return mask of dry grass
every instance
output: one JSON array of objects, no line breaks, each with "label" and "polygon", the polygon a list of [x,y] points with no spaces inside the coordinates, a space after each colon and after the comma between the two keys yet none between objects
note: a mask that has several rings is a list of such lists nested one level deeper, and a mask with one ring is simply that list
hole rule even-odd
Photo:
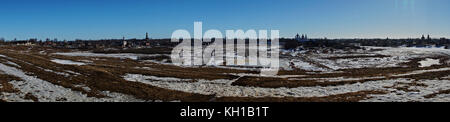
[{"label": "dry grass", "polygon": [[30,93],[27,93],[24,98],[26,99],[33,100],[35,102],[39,102],[38,98],[34,96]]},{"label": "dry grass", "polygon": [[15,80],[18,81],[22,80],[20,78],[13,76],[4,74],[0,74],[0,83],[2,87],[0,88],[0,92],[13,93],[19,92],[19,90],[17,90],[17,89],[13,87],[13,85],[8,82]]},{"label": "dry grass", "polygon": [[278,98],[270,97],[258,98],[238,97],[225,97],[217,98],[216,101],[221,102],[246,102],[250,101],[257,102],[357,102],[362,100],[372,98],[368,95],[375,94],[386,94],[386,92],[382,91],[360,91],[358,92],[345,93],[343,94],[333,95],[321,97],[290,97]]},{"label": "dry grass", "polygon": [[366,79],[356,80],[338,81],[334,81],[330,82],[326,81],[325,82],[321,82],[314,80],[293,80],[286,78],[277,78],[261,77],[257,77],[245,76],[232,83],[232,85],[242,86],[253,87],[275,88],[286,87],[286,88],[307,87],[311,87],[320,86],[324,87],[331,86],[336,86],[350,84],[367,82],[370,81],[384,80],[387,78],[380,78]]},{"label": "dry grass", "polygon": [[167,61],[164,63],[171,63],[171,57],[167,55],[158,55],[156,56],[148,56],[138,57],[138,60],[150,60],[161,61],[165,61],[163,60]]}]

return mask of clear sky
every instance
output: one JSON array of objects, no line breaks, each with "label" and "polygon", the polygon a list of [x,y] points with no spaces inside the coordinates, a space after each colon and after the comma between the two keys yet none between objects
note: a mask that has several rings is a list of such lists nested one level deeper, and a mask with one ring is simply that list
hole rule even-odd
[{"label": "clear sky", "polygon": [[209,29],[217,29],[224,32],[229,29],[275,29],[280,30],[280,37],[292,37],[297,33],[304,33],[313,38],[387,38],[403,38],[412,37],[416,38],[423,34],[429,34],[433,37],[450,37],[450,0],[0,0],[0,36],[8,40],[34,38],[43,39],[47,38],[63,40],[84,39],[95,39],[118,38],[145,38],[145,32],[149,32],[152,38],[168,38],[177,29],[187,29],[193,34],[193,21],[203,21],[203,31]]}]

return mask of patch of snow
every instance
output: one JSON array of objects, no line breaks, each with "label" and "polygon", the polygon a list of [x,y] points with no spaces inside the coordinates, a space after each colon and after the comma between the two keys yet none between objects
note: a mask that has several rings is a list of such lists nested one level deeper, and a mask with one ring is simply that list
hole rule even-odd
[{"label": "patch of snow", "polygon": [[266,76],[259,74],[242,73],[224,73],[227,74],[234,75],[242,77],[245,76],[261,77],[269,77],[284,78],[299,77],[304,77],[308,75],[282,75],[270,76]]},{"label": "patch of snow", "polygon": [[21,66],[13,62],[9,61],[6,62],[6,63],[20,68]]},{"label": "patch of snow", "polygon": [[89,60],[79,60],[79,61],[87,63],[93,63],[93,61]]},{"label": "patch of snow", "polygon": [[151,56],[153,55],[145,54],[139,54],[125,53],[109,54],[94,53],[88,52],[67,52],[65,53],[54,53],[52,54],[67,56],[78,56],[95,57],[102,57],[119,58],[124,59],[126,58],[134,60],[136,60],[141,56]]},{"label": "patch of snow", "polygon": [[305,70],[310,71],[327,71],[327,70],[316,66],[310,63],[300,60],[295,59],[290,61],[293,65],[294,67]]},{"label": "patch of snow", "polygon": [[419,61],[420,65],[419,67],[428,67],[434,65],[439,65],[440,64],[439,61],[441,60],[437,59],[426,58],[425,60]]},{"label": "patch of snow", "polygon": [[111,98],[100,98],[105,102],[147,102],[144,100],[138,99],[130,95],[123,94],[121,93],[107,91],[102,91],[101,93]]},{"label": "patch of snow", "polygon": [[378,67],[376,68],[385,67],[394,67],[399,66],[397,65],[404,62],[408,62],[408,59],[405,57],[403,56],[399,57],[395,56],[393,57],[374,58],[362,58],[344,59],[340,59],[336,60],[336,65],[341,68],[338,69],[342,69],[359,68],[373,68]]},{"label": "patch of snow", "polygon": [[75,75],[82,75],[80,73],[68,70],[66,70],[64,71]]},{"label": "patch of snow", "polygon": [[45,50],[41,51],[39,51],[39,54],[47,54]]},{"label": "patch of snow", "polygon": [[450,75],[449,75],[445,77],[441,77],[445,79],[450,79]]},{"label": "patch of snow", "polygon": [[372,95],[370,95],[372,98],[365,100],[362,101],[365,102],[412,102],[410,101],[419,102],[441,102],[446,101],[446,102],[450,101],[449,95],[447,94],[439,95],[433,98],[424,98],[425,95],[428,95],[439,91],[442,90],[450,89],[450,80],[422,80],[418,82],[427,85],[426,87],[420,86],[415,86],[408,88],[411,90],[417,90],[420,92],[414,91],[408,92],[397,90],[392,92],[388,94]]},{"label": "patch of snow", "polygon": [[412,57],[416,57],[418,55],[438,55],[443,54],[450,55],[450,50],[442,48],[427,48],[409,47],[368,47],[366,48],[375,49],[385,49],[381,51],[377,51],[376,53],[385,55],[398,56],[403,56],[407,55]]},{"label": "patch of snow", "polygon": [[169,77],[162,77],[150,76],[146,76],[145,79],[153,81],[163,81],[167,82],[176,81],[189,81],[189,79],[184,79]]},{"label": "patch of snow", "polygon": [[412,75],[421,74],[429,72],[434,72],[445,71],[450,70],[450,68],[441,68],[437,69],[423,70],[419,70],[407,73],[401,74],[396,74],[391,76],[405,76]]},{"label": "patch of snow", "polygon": [[66,76],[64,77],[69,77],[70,75],[70,74],[62,72],[58,72],[48,69],[46,69],[39,67],[40,68],[47,72],[51,72],[56,74]]},{"label": "patch of snow", "polygon": [[34,101],[27,99],[23,99],[25,98],[25,94],[23,93],[10,93],[2,92],[4,93],[0,93],[0,99],[8,102],[32,102]]},{"label": "patch of snow", "polygon": [[292,78],[288,80],[314,80],[318,82],[333,82],[350,81],[355,81],[364,80],[377,79],[386,78],[383,76],[380,76],[376,77],[370,77],[354,78],[349,78],[341,77],[325,78]]},{"label": "patch of snow", "polygon": [[73,85],[76,87],[81,88],[86,91],[91,91],[91,88],[90,88],[83,84],[79,84],[81,85]]},{"label": "patch of snow", "polygon": [[80,66],[83,65],[87,65],[85,63],[72,61],[68,60],[54,59],[51,60],[51,61],[59,64],[70,65],[76,65]]},{"label": "patch of snow", "polygon": [[135,69],[139,69],[150,70],[156,70],[156,69],[149,67],[135,67]]}]

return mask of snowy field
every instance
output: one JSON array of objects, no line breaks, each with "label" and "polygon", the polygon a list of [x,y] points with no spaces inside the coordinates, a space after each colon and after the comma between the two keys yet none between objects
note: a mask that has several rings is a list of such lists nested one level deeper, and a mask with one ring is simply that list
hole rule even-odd
[{"label": "snowy field", "polygon": [[[108,54],[75,51],[69,52],[45,53],[41,51],[30,54],[41,58],[36,60],[20,56],[21,51],[0,50],[0,75],[6,77],[0,86],[0,97],[2,101],[90,101],[102,102],[107,101],[187,101],[189,97],[196,96],[201,98],[212,96],[216,99],[224,100],[243,98],[250,101],[257,101],[261,98],[268,98],[274,101],[282,101],[294,99],[299,101],[320,99],[321,101],[336,100],[338,96],[343,103],[348,98],[355,98],[351,94],[364,93],[370,90],[378,94],[364,94],[352,101],[371,102],[389,102],[393,101],[404,102],[416,101],[431,102],[450,101],[450,50],[441,48],[379,47],[363,47],[363,49],[353,50],[335,50],[331,51],[326,49],[309,51],[296,51],[282,50],[280,56],[280,72],[278,76],[260,76],[255,68],[245,67],[212,66],[202,67],[180,67],[166,62],[170,59],[159,60],[153,59],[138,60],[142,57],[150,57],[159,55],[134,54],[130,53]],[[123,84],[126,89],[114,84]],[[179,96],[167,95],[172,92]],[[210,68],[201,71],[197,68]],[[274,79],[269,82],[263,79]],[[54,75],[55,79],[47,76]],[[8,80],[9,76],[15,80]]]}]

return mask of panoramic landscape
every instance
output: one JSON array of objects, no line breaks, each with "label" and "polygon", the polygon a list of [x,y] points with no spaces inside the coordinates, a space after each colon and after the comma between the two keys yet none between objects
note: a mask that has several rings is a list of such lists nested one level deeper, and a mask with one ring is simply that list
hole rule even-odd
[{"label": "panoramic landscape", "polygon": [[[143,40],[128,41],[128,45],[118,45],[119,47],[98,48],[94,46],[90,48],[86,45],[96,45],[100,47],[106,47],[99,41],[58,42],[12,41],[3,43],[0,50],[0,73],[1,77],[0,94],[2,101],[11,102],[26,101],[45,102],[68,101],[91,102],[371,102],[386,101],[411,102],[450,101],[450,50],[443,46],[436,46],[436,44],[427,44],[421,47],[408,45],[398,46],[354,46],[354,43],[335,43],[333,47],[321,46],[313,48],[312,44],[321,45],[320,40],[309,39],[301,42],[294,39],[282,40],[288,42],[293,42],[299,46],[292,49],[282,48],[280,52],[280,70],[276,76],[261,76],[258,68],[253,67],[220,65],[214,66],[179,66],[171,63],[170,53],[173,47],[165,44],[171,44],[166,40]],[[439,40],[415,39],[419,42],[445,42],[450,45],[449,40]],[[156,46],[139,46],[138,43],[147,41]],[[135,43],[133,47],[126,47]],[[82,46],[76,48],[77,43]]]},{"label": "panoramic landscape", "polygon": [[446,0],[324,0],[320,1],[306,0],[245,0],[196,0],[192,1],[168,0],[140,0],[124,1],[116,0],[106,1],[98,0],[56,1],[52,0],[30,1],[25,2],[9,1],[2,1],[0,11],[0,102],[450,102],[450,17],[448,13],[450,1]]}]

